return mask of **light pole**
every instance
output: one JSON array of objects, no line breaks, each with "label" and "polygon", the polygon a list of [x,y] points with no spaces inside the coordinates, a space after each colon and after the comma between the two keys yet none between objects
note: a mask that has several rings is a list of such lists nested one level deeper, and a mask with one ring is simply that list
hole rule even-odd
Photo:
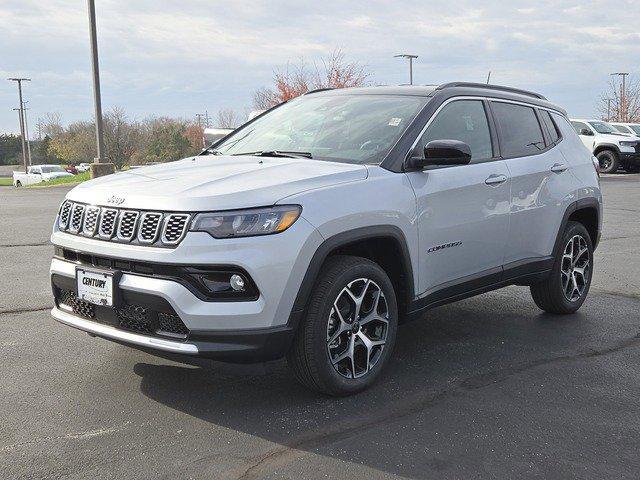
[{"label": "light pole", "polygon": [[612,76],[621,76],[622,78],[620,100],[620,116],[619,121],[626,122],[626,113],[627,115],[626,106],[626,77],[630,74],[627,72],[618,72],[609,74]]},{"label": "light pole", "polygon": [[20,126],[21,136],[22,152],[24,168],[26,174],[28,169],[27,160],[27,155],[25,145],[25,131],[23,106],[24,106],[22,94],[22,81],[32,81],[28,78],[10,78],[7,80],[17,82],[18,86],[19,100],[19,106]]},{"label": "light pole", "polygon": [[409,60],[409,84],[413,86],[413,59],[418,58],[418,56],[417,55],[407,54],[399,54],[394,56],[394,58],[405,58]]},{"label": "light pole", "polygon": [[96,130],[97,156],[94,160],[94,163],[104,163],[103,155],[104,149],[102,115],[100,87],[99,70],[96,21],[94,0],[88,0],[88,9],[90,28],[90,38],[92,58],[93,85],[94,93],[95,115]]}]

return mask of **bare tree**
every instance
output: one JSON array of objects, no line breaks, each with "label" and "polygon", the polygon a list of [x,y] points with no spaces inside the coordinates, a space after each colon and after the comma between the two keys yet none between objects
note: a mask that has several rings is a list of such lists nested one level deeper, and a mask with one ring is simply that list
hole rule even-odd
[{"label": "bare tree", "polygon": [[636,79],[631,77],[627,79],[624,91],[621,82],[617,82],[613,79],[609,81],[607,92],[601,96],[600,102],[598,106],[598,110],[606,121],[624,122],[635,123],[640,122],[640,82]]},{"label": "bare tree", "polygon": [[45,114],[44,118],[39,119],[41,126],[41,132],[43,136],[55,137],[60,135],[64,132],[64,128],[62,125],[62,118],[60,113],[56,112],[49,112]]},{"label": "bare tree", "polygon": [[217,114],[217,127],[224,128],[236,128],[240,123],[239,117],[235,111],[231,109],[220,109]]},{"label": "bare tree", "polygon": [[255,109],[266,109],[315,89],[326,88],[344,88],[361,86],[365,84],[369,76],[366,67],[356,62],[347,62],[343,52],[339,49],[335,49],[327,58],[322,60],[320,66],[316,63],[309,69],[303,57],[297,65],[293,66],[288,63],[285,69],[275,70],[274,75],[274,89],[262,88],[254,93],[253,104]]}]

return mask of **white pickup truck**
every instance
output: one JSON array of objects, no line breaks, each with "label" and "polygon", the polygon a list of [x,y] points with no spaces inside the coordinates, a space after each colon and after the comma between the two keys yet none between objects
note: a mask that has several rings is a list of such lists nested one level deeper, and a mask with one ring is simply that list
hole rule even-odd
[{"label": "white pickup truck", "polygon": [[27,173],[13,171],[13,186],[18,187],[49,181],[61,177],[73,176],[74,175],[66,171],[59,165],[36,165],[28,167]]}]

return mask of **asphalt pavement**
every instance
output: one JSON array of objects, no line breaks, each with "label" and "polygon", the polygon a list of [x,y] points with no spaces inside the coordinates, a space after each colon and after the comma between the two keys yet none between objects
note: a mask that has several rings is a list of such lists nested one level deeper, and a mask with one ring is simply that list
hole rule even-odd
[{"label": "asphalt pavement", "polygon": [[51,295],[47,271],[53,247],[47,243],[55,211],[69,188],[21,189],[0,186],[0,326],[0,478],[195,478],[234,479],[398,478],[479,479],[636,479],[640,477],[640,179],[640,175],[612,175],[602,179],[605,202],[605,232],[595,257],[595,274],[590,295],[578,314],[563,317],[543,314],[534,306],[526,287],[511,287],[429,311],[427,318],[400,327],[394,356],[380,382],[364,393],[344,400],[318,396],[295,384],[283,361],[259,368],[205,362],[198,368],[157,358],[60,325],[50,317]]}]

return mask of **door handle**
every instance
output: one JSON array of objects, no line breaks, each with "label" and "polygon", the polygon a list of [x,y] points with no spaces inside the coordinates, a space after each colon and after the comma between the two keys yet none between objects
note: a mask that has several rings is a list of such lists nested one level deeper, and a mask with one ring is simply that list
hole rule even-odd
[{"label": "door handle", "polygon": [[504,183],[507,179],[506,175],[500,174],[494,174],[490,176],[485,180],[485,184],[492,186],[498,185]]},{"label": "door handle", "polygon": [[568,168],[569,167],[565,164],[556,163],[551,167],[551,171],[557,173],[561,173],[567,170]]}]

